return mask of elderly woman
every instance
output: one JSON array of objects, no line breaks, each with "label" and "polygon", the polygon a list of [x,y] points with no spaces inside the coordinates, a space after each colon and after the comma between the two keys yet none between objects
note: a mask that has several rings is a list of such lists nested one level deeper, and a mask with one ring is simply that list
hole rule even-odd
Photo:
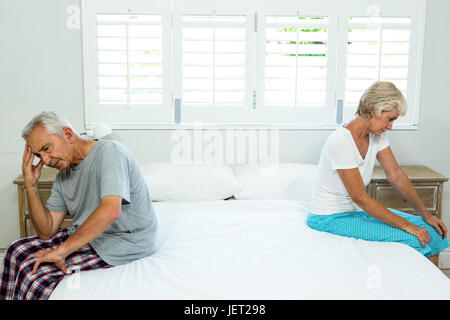
[{"label": "elderly woman", "polygon": [[[399,242],[413,247],[437,265],[439,253],[448,247],[447,228],[441,220],[430,214],[418,196],[408,178],[398,165],[389,145],[386,131],[392,129],[393,122],[401,115],[406,113],[406,102],[401,92],[391,82],[378,81],[366,90],[360,100],[355,119],[341,126],[329,136],[322,150],[311,200],[311,212],[306,223],[313,229],[348,237],[370,241]],[[389,181],[405,200],[407,200],[421,216],[412,215],[386,208],[380,203],[368,195],[365,188],[370,182],[375,160],[379,161]]]}]

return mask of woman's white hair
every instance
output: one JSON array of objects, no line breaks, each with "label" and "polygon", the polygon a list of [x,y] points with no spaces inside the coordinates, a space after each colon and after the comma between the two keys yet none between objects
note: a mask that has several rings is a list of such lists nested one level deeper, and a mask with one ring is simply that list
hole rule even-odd
[{"label": "woman's white hair", "polygon": [[62,130],[67,127],[71,128],[75,133],[75,131],[67,120],[58,116],[57,114],[51,111],[44,111],[34,117],[25,127],[22,131],[22,137],[26,140],[31,131],[38,126],[43,126],[46,130],[48,134],[58,135],[56,136],[62,137]]},{"label": "woman's white hair", "polygon": [[403,95],[392,82],[386,81],[376,81],[364,92],[360,99],[358,108],[355,114],[367,119],[371,118],[371,111],[373,111],[377,117],[380,117],[382,111],[390,111],[396,109],[398,110],[401,116],[405,115],[407,110],[407,104]]}]

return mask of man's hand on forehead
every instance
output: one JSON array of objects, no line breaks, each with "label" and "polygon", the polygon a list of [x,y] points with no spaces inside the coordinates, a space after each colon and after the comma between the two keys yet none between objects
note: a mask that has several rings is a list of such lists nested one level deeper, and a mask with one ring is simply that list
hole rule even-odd
[{"label": "man's hand on forehead", "polygon": [[22,161],[22,170],[24,178],[25,184],[28,185],[32,185],[36,183],[40,176],[40,172],[42,168],[44,165],[44,161],[41,159],[37,165],[33,165],[34,157],[35,159],[35,154],[31,152],[31,147],[27,144],[26,143]]}]

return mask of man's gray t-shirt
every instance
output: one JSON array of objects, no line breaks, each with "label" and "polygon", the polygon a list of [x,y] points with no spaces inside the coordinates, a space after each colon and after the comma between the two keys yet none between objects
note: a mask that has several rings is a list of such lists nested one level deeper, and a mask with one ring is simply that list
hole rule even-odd
[{"label": "man's gray t-shirt", "polygon": [[97,209],[103,197],[108,196],[120,196],[122,200],[122,210],[119,218],[115,221],[100,235],[89,243],[104,261],[113,266],[123,264],[152,254],[154,249],[154,241],[157,228],[157,221],[146,183],[137,162],[131,152],[118,142],[109,140],[98,140],[86,157],[77,166],[62,171],[58,173],[53,184],[52,191],[46,206],[49,211],[68,212],[73,218],[73,226],[81,226],[88,217]]}]

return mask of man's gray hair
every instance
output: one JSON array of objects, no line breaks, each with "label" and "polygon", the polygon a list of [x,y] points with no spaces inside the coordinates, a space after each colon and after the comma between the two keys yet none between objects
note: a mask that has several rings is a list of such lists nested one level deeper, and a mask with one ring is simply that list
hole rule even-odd
[{"label": "man's gray hair", "polygon": [[38,126],[41,125],[45,128],[48,134],[53,134],[62,137],[62,130],[66,127],[70,127],[75,133],[75,131],[67,120],[58,116],[57,114],[51,111],[44,111],[34,117],[25,127],[22,131],[22,137],[26,140],[31,131]]}]

